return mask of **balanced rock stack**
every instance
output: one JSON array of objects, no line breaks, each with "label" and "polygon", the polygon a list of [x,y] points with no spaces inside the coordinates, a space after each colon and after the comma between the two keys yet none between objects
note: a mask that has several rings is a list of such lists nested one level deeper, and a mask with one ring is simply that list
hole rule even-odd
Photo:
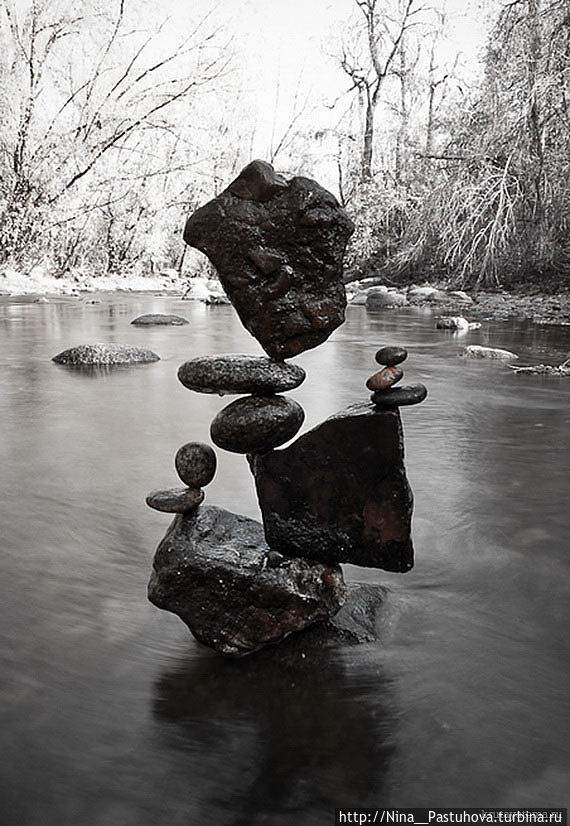
[{"label": "balanced rock stack", "polygon": [[152,603],[179,615],[198,640],[226,654],[245,654],[336,614],[348,596],[339,562],[406,572],[412,567],[411,521],[413,498],[405,475],[403,435],[398,406],[420,402],[428,393],[422,385],[393,387],[404,376],[399,365],[408,356],[404,348],[384,347],[375,356],[383,368],[367,381],[373,403],[354,405],[326,420],[284,448],[276,449],[296,436],[305,418],[302,407],[287,395],[306,379],[303,369],[282,360],[322,343],[343,322],[346,299],[342,278],[342,259],[353,225],[334,197],[312,180],[298,177],[286,182],[269,164],[254,160],[223,193],[188,218],[184,239],[207,254],[218,270],[219,278],[245,327],[257,338],[269,357],[231,354],[193,358],[179,367],[178,378],[185,387],[196,392],[240,395],[218,413],[210,425],[211,440],[221,449],[246,454],[256,485],[264,525],[218,507],[202,506],[204,486],[213,479],[217,462],[211,446],[190,442],[177,452],[175,466],[187,488],[152,492],[146,502],[155,509],[177,514],[156,552],[148,593]]}]

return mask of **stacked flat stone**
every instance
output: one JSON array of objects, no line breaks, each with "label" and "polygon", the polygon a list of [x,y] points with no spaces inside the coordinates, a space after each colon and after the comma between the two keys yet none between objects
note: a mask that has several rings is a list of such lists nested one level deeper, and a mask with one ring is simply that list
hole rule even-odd
[{"label": "stacked flat stone", "polygon": [[189,442],[180,447],[175,456],[175,467],[180,478],[187,487],[152,491],[146,498],[147,505],[156,510],[173,514],[187,513],[195,511],[204,499],[204,492],[201,488],[211,482],[215,476],[217,462],[215,452],[209,445],[197,442]]},{"label": "stacked flat stone", "polygon": [[244,396],[222,408],[211,423],[210,432],[212,440],[218,447],[236,453],[258,453],[270,450],[288,441],[297,433],[304,419],[304,411],[297,402],[281,393],[298,387],[305,378],[305,371],[298,366],[260,356],[231,354],[195,358],[181,365],[177,377],[186,388],[203,393],[215,393],[222,395],[239,394]]},{"label": "stacked flat stone", "polygon": [[421,383],[393,387],[403,378],[404,372],[398,365],[405,361],[408,354],[405,348],[397,346],[384,346],[377,351],[375,359],[383,367],[366,381],[366,385],[368,389],[373,391],[371,400],[378,408],[391,409],[398,407],[417,404],[423,401],[427,395],[427,388]]}]

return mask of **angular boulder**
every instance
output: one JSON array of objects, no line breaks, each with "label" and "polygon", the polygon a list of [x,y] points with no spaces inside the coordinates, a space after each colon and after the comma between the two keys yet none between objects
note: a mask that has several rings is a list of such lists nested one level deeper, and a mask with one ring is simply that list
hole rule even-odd
[{"label": "angular boulder", "polygon": [[176,517],[157,549],[148,588],[148,598],[155,605],[178,615],[199,641],[225,654],[239,655],[249,653],[268,643],[278,642],[292,632],[333,616],[345,601],[346,589],[340,568],[300,559],[284,559],[279,566],[267,565],[268,547],[264,538],[262,525],[256,521],[216,507],[202,507],[195,513]]},{"label": "angular boulder", "polygon": [[314,181],[303,177],[296,177],[287,182],[264,161],[253,161],[225,191],[191,215],[185,226],[184,241],[205,253],[216,267],[222,284],[244,325],[270,356],[281,359],[296,355],[323,342],[344,320],[346,298],[342,277],[342,261],[348,239],[354,230],[354,226],[333,195]]},{"label": "angular boulder", "polygon": [[271,548],[289,556],[298,556],[333,564],[344,562],[404,573],[413,567],[413,548],[410,535],[413,498],[405,473],[403,433],[398,410],[380,410],[372,405],[360,404],[352,406],[328,419],[284,449],[247,457],[255,479],[267,541]]}]

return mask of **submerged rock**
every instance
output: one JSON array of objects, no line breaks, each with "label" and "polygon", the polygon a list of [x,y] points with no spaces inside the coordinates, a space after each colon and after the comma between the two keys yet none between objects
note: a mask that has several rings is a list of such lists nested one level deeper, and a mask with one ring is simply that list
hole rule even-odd
[{"label": "submerged rock", "polygon": [[137,326],[157,326],[161,325],[180,326],[189,324],[188,320],[182,317],[176,315],[160,314],[148,314],[137,317],[130,324]]},{"label": "submerged rock", "polygon": [[92,345],[80,345],[61,352],[52,358],[55,363],[73,366],[106,366],[154,362],[160,360],[159,356],[150,350],[130,345],[110,344],[94,344]]},{"label": "submerged rock", "polygon": [[461,331],[465,331],[477,329],[481,327],[481,322],[470,322],[462,316],[450,316],[439,318],[436,323],[436,329],[447,329]]},{"label": "submerged rock", "polygon": [[299,366],[278,362],[263,356],[231,354],[223,355],[197,357],[185,363],[179,368],[178,377],[181,383],[189,389],[199,392],[225,394],[247,394],[268,395],[287,391],[298,387],[305,379],[305,371]]},{"label": "submerged rock", "polygon": [[465,347],[461,355],[465,357],[481,359],[506,360],[518,359],[518,355],[506,350],[498,348],[492,348],[479,345],[470,345]]},{"label": "submerged rock", "polygon": [[298,176],[287,182],[264,161],[253,161],[225,191],[191,215],[186,224],[184,235],[185,242],[199,249],[208,256],[216,268],[223,286],[244,325],[258,340],[269,355],[276,358],[288,358],[320,344],[343,322],[346,300],[342,276],[342,261],[346,244],[355,227],[333,195],[314,181]]},{"label": "submerged rock", "polygon": [[295,436],[304,421],[304,410],[296,401],[284,396],[248,396],[234,401],[221,410],[211,423],[210,432],[212,440],[216,445],[231,452],[246,453],[267,451],[284,443]]},{"label": "submerged rock", "polygon": [[342,562],[400,572],[408,571],[413,565],[413,550],[410,534],[413,499],[403,465],[403,435],[399,413],[395,410],[378,410],[371,405],[360,404],[352,406],[328,419],[284,449],[247,457],[254,476],[268,544],[287,556],[307,557],[331,564]]},{"label": "submerged rock", "polygon": [[148,588],[148,598],[155,605],[178,615],[199,641],[225,654],[239,655],[253,651],[268,643],[278,642],[289,634],[335,614],[344,602],[346,590],[340,568],[300,559],[288,559],[276,566],[267,562],[268,549],[260,523],[217,507],[203,507],[192,514],[177,516],[158,547]]}]

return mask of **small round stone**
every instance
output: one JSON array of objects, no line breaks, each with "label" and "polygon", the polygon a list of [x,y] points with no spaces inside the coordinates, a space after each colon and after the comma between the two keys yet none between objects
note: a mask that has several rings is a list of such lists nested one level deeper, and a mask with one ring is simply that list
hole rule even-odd
[{"label": "small round stone", "polygon": [[427,394],[427,389],[422,383],[411,385],[407,385],[374,392],[371,397],[372,402],[379,407],[386,408],[393,408],[401,406],[418,404],[426,398]]},{"label": "small round stone", "polygon": [[276,361],[268,357],[234,354],[198,357],[185,363],[179,368],[178,377],[182,384],[189,389],[199,392],[225,394],[247,394],[268,395],[290,390],[299,386],[305,378],[305,371],[299,366]]},{"label": "small round stone", "polygon": [[270,550],[266,555],[267,565],[268,568],[277,568],[281,566],[287,559],[279,552],[274,550]]},{"label": "small round stone", "polygon": [[180,479],[191,488],[199,488],[208,485],[214,477],[216,471],[217,461],[215,452],[209,445],[197,442],[189,442],[180,447],[175,456],[175,466]]},{"label": "small round stone", "polygon": [[147,326],[162,325],[179,326],[186,325],[189,323],[187,319],[176,315],[160,314],[145,314],[134,319],[130,324],[137,326]]},{"label": "small round stone", "polygon": [[379,349],[376,354],[375,359],[379,364],[387,366],[393,366],[399,364],[405,360],[408,354],[406,348],[395,346],[386,346]]},{"label": "small round stone", "polygon": [[242,453],[254,453],[267,451],[284,443],[293,437],[298,431],[304,419],[304,411],[298,403],[286,396],[250,396],[236,400],[220,411],[211,423],[210,432],[212,440],[218,446],[231,452]]},{"label": "small round stone", "polygon": [[378,391],[387,389],[402,379],[403,375],[403,372],[399,367],[393,366],[391,367],[386,367],[376,373],[367,380],[366,385],[367,388],[372,391]]},{"label": "small round stone", "polygon": [[199,489],[191,488],[177,488],[173,489],[161,490],[152,491],[146,498],[146,504],[150,507],[161,512],[174,513],[184,513],[194,509],[204,500],[204,491]]}]

